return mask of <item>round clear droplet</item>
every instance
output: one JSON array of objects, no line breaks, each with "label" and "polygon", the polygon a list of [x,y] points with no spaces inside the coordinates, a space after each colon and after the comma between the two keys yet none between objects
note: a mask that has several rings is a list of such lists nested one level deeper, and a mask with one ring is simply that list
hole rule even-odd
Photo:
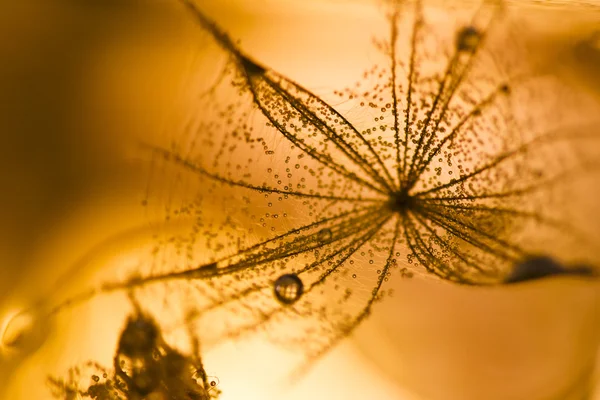
[{"label": "round clear droplet", "polygon": [[44,341],[47,333],[45,328],[37,318],[36,313],[26,312],[21,312],[13,316],[4,326],[3,332],[1,333],[0,346],[6,349],[11,349],[12,351],[27,352],[37,349]]},{"label": "round clear droplet", "polygon": [[295,303],[303,294],[303,284],[301,280],[297,275],[293,274],[286,274],[279,277],[274,283],[274,293],[276,298],[282,303],[287,305]]},{"label": "round clear droplet", "polygon": [[545,256],[536,256],[524,260],[516,264],[511,272],[505,279],[504,283],[509,284],[522,282],[562,275],[563,276],[567,275],[585,277],[592,277],[596,275],[594,270],[590,266],[580,265],[567,267],[552,258]]},{"label": "round clear droplet", "polygon": [[331,229],[327,228],[323,228],[325,229],[321,229],[317,234],[317,238],[319,242],[329,242],[332,238],[332,233]]},{"label": "round clear droplet", "polygon": [[475,28],[471,26],[467,26],[458,31],[456,39],[456,46],[458,51],[463,51],[470,52],[475,50],[479,43],[481,39],[481,33]]},{"label": "round clear droplet", "polygon": [[7,323],[2,336],[2,344],[3,346],[16,348],[21,346],[33,328],[34,320],[33,316],[28,313],[20,313],[13,316]]}]

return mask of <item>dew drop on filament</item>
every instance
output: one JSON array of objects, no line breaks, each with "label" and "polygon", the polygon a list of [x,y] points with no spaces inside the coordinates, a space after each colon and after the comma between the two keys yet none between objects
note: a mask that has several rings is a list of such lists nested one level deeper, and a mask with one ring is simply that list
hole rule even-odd
[{"label": "dew drop on filament", "polygon": [[274,283],[274,293],[277,300],[283,304],[289,305],[294,303],[302,296],[303,292],[303,284],[301,280],[297,275],[293,274],[286,274],[279,277]]},{"label": "dew drop on filament", "polygon": [[458,51],[471,52],[475,50],[479,43],[481,39],[481,35],[479,31],[475,28],[471,26],[467,26],[458,31],[456,38],[456,46]]},{"label": "dew drop on filament", "polygon": [[330,229],[326,228],[319,230],[317,237],[318,241],[324,243],[329,242],[332,238],[332,232]]}]

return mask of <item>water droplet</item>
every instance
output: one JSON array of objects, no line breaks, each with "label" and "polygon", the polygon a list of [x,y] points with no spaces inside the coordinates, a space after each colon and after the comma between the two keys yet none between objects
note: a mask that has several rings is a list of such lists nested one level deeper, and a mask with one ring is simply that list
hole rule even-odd
[{"label": "water droplet", "polygon": [[318,241],[323,242],[329,242],[332,238],[332,231],[328,228],[323,228],[325,229],[321,229],[317,234],[317,237]]},{"label": "water droplet", "polygon": [[20,313],[13,316],[7,323],[2,336],[2,345],[10,347],[19,347],[29,332],[32,330],[34,321],[32,316],[27,313]]},{"label": "water droplet", "polygon": [[600,30],[594,32],[591,37],[590,40],[591,47],[596,50],[600,51]]},{"label": "water droplet", "polygon": [[475,50],[479,43],[481,39],[481,35],[479,31],[475,28],[471,26],[467,26],[458,31],[456,38],[456,47],[458,51],[464,51],[471,52]]},{"label": "water droplet", "polygon": [[91,375],[93,376],[91,377],[94,382],[99,382],[100,379],[99,376],[95,375]]},{"label": "water droplet", "polygon": [[274,283],[274,293],[277,299],[282,303],[287,305],[292,304],[298,300],[302,296],[303,292],[303,284],[301,280],[297,275],[293,274],[286,274],[279,277]]},{"label": "water droplet", "polygon": [[36,320],[36,315],[29,312],[21,312],[14,315],[5,325],[1,338],[0,344],[4,347],[22,351],[26,349],[34,350],[38,348],[43,342],[46,336],[47,332],[43,324]]}]

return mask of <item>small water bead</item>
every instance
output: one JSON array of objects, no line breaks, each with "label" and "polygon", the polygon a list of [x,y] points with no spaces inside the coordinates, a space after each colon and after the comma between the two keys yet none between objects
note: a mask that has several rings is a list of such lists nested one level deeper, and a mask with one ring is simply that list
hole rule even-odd
[{"label": "small water bead", "polygon": [[458,31],[456,38],[456,47],[458,51],[472,52],[476,49],[481,39],[481,33],[475,28],[471,26],[467,26]]},{"label": "small water bead", "polygon": [[323,228],[325,229],[321,229],[317,234],[317,237],[318,241],[323,242],[329,242],[332,238],[332,231],[328,228]]},{"label": "small water bead", "polygon": [[274,283],[274,292],[275,296],[279,302],[286,305],[290,305],[294,303],[302,296],[303,292],[303,284],[300,278],[295,274],[284,274],[278,278]]}]

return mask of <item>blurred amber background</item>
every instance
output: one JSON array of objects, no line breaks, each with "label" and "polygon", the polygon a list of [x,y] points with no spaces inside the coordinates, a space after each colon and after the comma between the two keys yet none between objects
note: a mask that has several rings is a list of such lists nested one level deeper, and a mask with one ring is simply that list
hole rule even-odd
[{"label": "blurred amber background", "polygon": [[[177,114],[178,99],[193,68],[198,49],[192,22],[175,1],[64,0],[51,2],[31,1],[0,4],[0,164],[0,181],[4,194],[0,199],[0,329],[6,329],[12,317],[41,298],[82,284],[111,263],[134,263],[136,246],[150,238],[143,228],[148,216],[139,205],[149,179],[144,158],[137,155],[136,138],[167,136],[172,116]],[[463,289],[418,282],[399,282],[394,301],[382,305],[353,341],[344,343],[312,370],[305,380],[289,388],[278,373],[287,356],[260,342],[207,352],[207,371],[219,376],[225,399],[367,399],[549,399],[577,380],[595,360],[600,332],[600,287],[595,283],[566,278],[503,289]],[[361,53],[351,51],[358,41],[367,42],[357,28],[379,10],[373,1],[250,1],[210,2],[209,7],[233,36],[243,38],[244,47],[297,80],[309,79],[314,86],[330,84],[332,74],[341,81],[360,69]],[[22,322],[25,334],[7,332],[19,346],[5,347],[0,354],[0,399],[49,399],[43,380],[49,374],[63,375],[69,366],[91,358],[111,361],[115,340],[127,311],[118,306],[122,300],[109,298],[89,305],[78,317],[49,322],[32,315],[34,323]],[[520,17],[529,22],[528,38],[538,44],[535,55],[541,68],[560,75],[582,90],[600,95],[600,35],[600,11],[589,2],[522,2],[510,3]],[[319,58],[285,56],[292,45],[295,54],[315,54]],[[340,58],[348,66],[348,72],[333,68]],[[440,13],[449,3],[440,1]]]}]

